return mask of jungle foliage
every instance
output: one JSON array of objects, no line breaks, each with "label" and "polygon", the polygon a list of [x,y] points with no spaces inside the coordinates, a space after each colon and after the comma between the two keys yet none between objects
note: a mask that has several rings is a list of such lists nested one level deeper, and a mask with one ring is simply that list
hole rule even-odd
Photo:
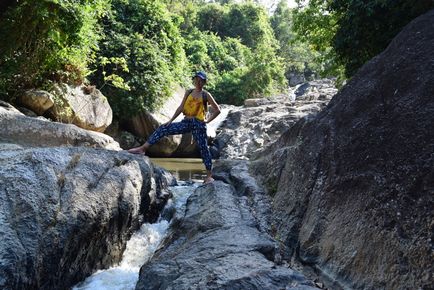
[{"label": "jungle foliage", "polygon": [[323,54],[328,61],[329,72],[336,74],[345,73],[345,77],[350,77],[367,61],[385,49],[390,42],[401,30],[407,24],[413,19],[429,10],[434,8],[434,0],[424,0],[414,1],[408,0],[310,0],[309,4],[297,10],[294,19],[294,29],[303,41],[310,43],[315,50]]},{"label": "jungle foliage", "polygon": [[183,48],[183,43],[176,20],[168,11],[162,1],[146,0],[112,0],[112,9],[100,21],[103,28],[103,37],[100,41],[97,61],[92,65],[93,71],[89,78],[107,96],[116,116],[121,117],[129,117],[145,109],[153,110],[161,104],[165,97],[170,95],[175,83],[182,81],[188,71],[185,54]]},{"label": "jungle foliage", "polygon": [[101,36],[101,31],[97,24],[98,20],[109,8],[108,0],[46,0],[34,1],[24,0],[11,4],[6,12],[1,15],[0,22],[0,33],[1,37],[0,46],[0,92],[3,99],[9,99],[15,93],[27,88],[43,86],[50,82],[68,81],[74,83],[80,83],[89,72],[88,65],[96,56],[95,52],[98,46],[98,42]]},{"label": "jungle foliage", "polygon": [[301,74],[308,78],[316,76],[339,76],[343,79],[352,76],[361,65],[384,49],[395,35],[412,19],[434,7],[432,0],[411,1],[407,0],[311,0],[295,9],[288,8],[287,1],[282,0],[271,14],[254,1],[154,0],[23,0],[1,2],[6,11],[0,14],[0,98],[12,101],[17,94],[29,88],[49,88],[53,82],[64,82],[72,84],[95,84],[107,97],[117,118],[128,118],[143,110],[154,110],[169,96],[176,83],[191,87],[190,78],[194,71],[203,70],[209,74],[208,89],[220,103],[242,104],[246,98],[266,96],[284,90],[291,76]]}]

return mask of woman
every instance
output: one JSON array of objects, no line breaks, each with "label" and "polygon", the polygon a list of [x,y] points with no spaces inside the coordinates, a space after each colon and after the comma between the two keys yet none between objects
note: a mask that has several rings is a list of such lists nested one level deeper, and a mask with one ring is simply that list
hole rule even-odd
[{"label": "woman", "polygon": [[[128,150],[128,152],[136,154],[145,154],[147,149],[154,144],[160,139],[165,136],[191,132],[196,142],[199,146],[202,159],[207,171],[207,176],[204,181],[205,184],[213,181],[212,174],[212,158],[207,144],[206,123],[208,123],[215,119],[220,113],[220,108],[209,92],[202,89],[206,83],[207,79],[206,73],[199,71],[193,77],[194,89],[186,91],[184,97],[180,106],[178,107],[173,116],[169,121],[161,126],[151,135],[146,143],[139,147]],[[206,119],[207,104],[209,103],[213,109],[213,115]],[[171,123],[177,118],[181,112],[184,114],[185,118],[180,122]]]}]

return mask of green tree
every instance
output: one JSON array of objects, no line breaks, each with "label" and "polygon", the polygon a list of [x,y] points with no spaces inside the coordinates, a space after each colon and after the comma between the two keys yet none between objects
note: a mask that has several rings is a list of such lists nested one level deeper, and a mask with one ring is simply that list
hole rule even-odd
[{"label": "green tree", "polygon": [[85,77],[88,73],[88,64],[94,60],[100,32],[97,22],[99,17],[107,10],[108,0],[82,0],[78,1],[68,0],[64,1],[50,0],[23,0],[9,8],[2,16],[0,23],[0,34],[2,38],[0,45],[0,88],[3,98],[7,98],[24,89],[46,85],[49,81],[59,81],[77,83],[83,82]]},{"label": "green tree", "polygon": [[197,21],[197,26],[200,31],[210,31],[215,33],[222,38],[226,37],[239,38],[243,44],[250,48],[254,48],[262,43],[270,43],[270,45],[275,46],[277,41],[274,38],[272,29],[270,25],[269,18],[264,8],[251,2],[248,2],[240,4],[232,4],[223,6],[219,4],[208,4],[198,12]]},{"label": "green tree", "polygon": [[[242,104],[244,99],[251,97],[257,97],[268,95],[281,89],[286,84],[284,76],[284,68],[281,60],[276,53],[279,47],[278,43],[274,36],[266,11],[258,5],[251,2],[226,5],[209,4],[197,12],[197,27],[202,31],[207,31],[214,35],[214,39],[204,39],[207,49],[206,54],[210,56],[214,67],[201,67],[205,69],[211,69],[214,79],[209,87],[219,101],[238,105]],[[223,46],[216,45],[219,38]],[[193,63],[191,59],[187,48],[187,54]]]},{"label": "green tree", "polygon": [[294,30],[297,36],[296,39],[303,43],[308,43],[310,48],[317,52],[315,59],[315,62],[320,65],[320,74],[323,76],[337,76],[341,82],[344,78],[344,67],[337,59],[337,55],[332,45],[334,35],[335,35],[338,27],[337,24],[337,16],[328,11],[328,3],[324,0],[313,0],[305,7],[294,10],[293,19]]},{"label": "green tree", "polygon": [[310,48],[309,44],[300,40],[300,39],[294,30],[293,23],[293,10],[288,7],[287,1],[283,0],[278,3],[278,4],[270,20],[275,36],[279,43],[280,47],[277,51],[277,53],[284,61],[286,78],[289,79],[292,74],[302,74],[308,77],[312,77],[312,75],[317,75],[324,72],[324,68],[321,64],[320,54],[314,50]]},{"label": "green tree", "polygon": [[[174,83],[181,81],[185,78],[186,62],[183,46],[183,40],[177,27],[179,19],[171,15],[162,1],[140,0],[112,0],[112,11],[103,20],[104,32],[105,36],[100,43],[100,57],[107,59],[124,59],[127,69],[114,63],[97,64],[91,79],[98,85],[109,100],[116,116],[120,118],[128,118],[145,109],[152,111],[161,104],[163,100],[170,96]],[[125,90],[125,86],[118,86],[112,83],[107,83],[106,75],[115,75],[131,90]]]},{"label": "green tree", "polygon": [[417,1],[401,0],[311,0],[307,6],[298,9],[295,15],[295,29],[300,37],[307,41],[318,51],[322,52],[327,58],[329,67],[333,68],[335,72],[344,66],[346,76],[350,77],[367,61],[385,49],[392,39],[406,24],[416,17],[433,8],[434,4],[433,0],[423,0]]},{"label": "green tree", "polygon": [[345,65],[346,72],[348,76],[352,75],[367,61],[385,49],[390,42],[402,29],[407,24],[413,19],[429,10],[434,8],[434,1],[430,0],[421,0],[417,1],[403,0],[386,0],[366,1],[356,0],[348,1],[336,0],[330,3],[329,10],[336,14],[338,19],[337,24],[339,28],[336,32],[333,39],[333,46],[339,58],[338,60]]}]

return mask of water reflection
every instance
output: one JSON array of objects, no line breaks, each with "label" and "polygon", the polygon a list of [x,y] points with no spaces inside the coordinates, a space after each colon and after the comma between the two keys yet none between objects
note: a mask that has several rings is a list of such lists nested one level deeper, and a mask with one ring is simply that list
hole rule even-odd
[{"label": "water reflection", "polygon": [[155,164],[165,169],[170,172],[175,176],[177,180],[186,181],[192,181],[199,182],[204,180],[206,176],[206,171],[201,159],[195,158],[151,158],[151,161]]}]

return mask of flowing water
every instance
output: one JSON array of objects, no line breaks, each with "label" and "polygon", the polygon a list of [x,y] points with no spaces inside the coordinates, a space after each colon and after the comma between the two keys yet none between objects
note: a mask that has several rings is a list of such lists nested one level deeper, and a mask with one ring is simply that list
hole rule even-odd
[{"label": "flowing water", "polygon": [[[105,270],[98,271],[84,281],[76,285],[73,290],[121,290],[134,289],[139,277],[139,273],[140,267],[150,259],[164,237],[167,233],[170,223],[166,220],[160,217],[157,223],[151,224],[147,223],[143,224],[139,230],[133,234],[131,238],[128,242],[120,264]],[[184,182],[180,182],[179,186],[170,187],[174,196],[168,202],[165,208],[172,207],[176,209],[176,215],[183,215],[185,211],[185,205],[188,197],[198,185]]]}]

